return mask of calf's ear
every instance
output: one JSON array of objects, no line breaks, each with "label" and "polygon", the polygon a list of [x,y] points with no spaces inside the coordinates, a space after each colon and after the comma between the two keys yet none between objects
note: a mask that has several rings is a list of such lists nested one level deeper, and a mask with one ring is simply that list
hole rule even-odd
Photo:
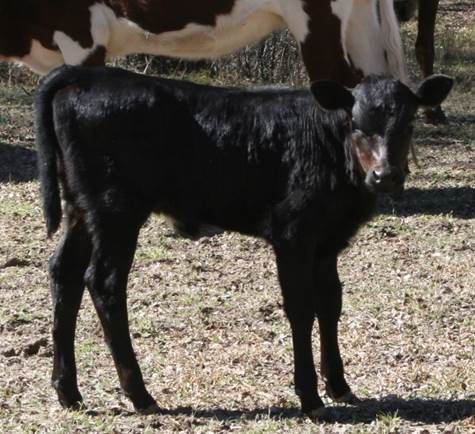
[{"label": "calf's ear", "polygon": [[421,82],[416,91],[416,95],[418,98],[419,104],[425,106],[438,106],[444,101],[452,88],[454,82],[453,78],[446,75],[439,74],[435,75],[431,75]]},{"label": "calf's ear", "polygon": [[316,81],[311,84],[311,92],[321,107],[327,110],[334,110],[343,109],[350,113],[355,101],[355,100],[350,90],[346,89],[345,87],[334,81],[328,80],[319,80],[321,81]]}]

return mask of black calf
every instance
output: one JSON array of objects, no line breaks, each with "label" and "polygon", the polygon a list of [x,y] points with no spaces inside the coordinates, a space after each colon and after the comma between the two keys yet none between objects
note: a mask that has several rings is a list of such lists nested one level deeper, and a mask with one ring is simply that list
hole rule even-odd
[{"label": "black calf", "polygon": [[285,310],[291,324],[295,362],[295,384],[304,412],[318,411],[323,405],[318,393],[311,343],[311,334],[315,316],[320,324],[321,368],[328,394],[335,400],[352,401],[354,397],[345,379],[337,339],[337,325],[341,310],[341,287],[337,270],[337,256],[373,210],[376,193],[403,189],[413,117],[419,105],[438,105],[450,91],[452,79],[438,75],[425,80],[415,93],[396,80],[374,77],[366,79],[351,92],[333,82],[315,82],[311,92],[301,90],[265,89],[253,91],[217,88],[142,76],[116,69],[95,69],[64,67],[47,76],[36,99],[39,166],[47,228],[50,235],[58,229],[62,213],[59,192],[61,187],[65,201],[66,231],[51,261],[51,284],[54,308],[54,355],[53,384],[64,407],[75,407],[83,401],[77,387],[73,344],[77,314],[85,284],[90,291],[116,365],[122,387],[140,413],[159,409],[146,389],[130,342],[126,301],[126,286],[140,228],[152,212],[164,212],[182,221],[212,225],[266,239],[274,247]]}]

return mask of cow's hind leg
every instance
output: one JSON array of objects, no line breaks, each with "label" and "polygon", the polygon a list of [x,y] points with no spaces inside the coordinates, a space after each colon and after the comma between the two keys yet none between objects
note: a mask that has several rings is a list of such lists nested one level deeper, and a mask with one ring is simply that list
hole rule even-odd
[{"label": "cow's hind leg", "polygon": [[86,281],[103,328],[105,339],[111,351],[119,378],[122,389],[131,400],[136,410],[144,414],[158,411],[158,406],[145,387],[142,375],[131,342],[129,330],[126,295],[126,290],[128,275],[134,256],[140,224],[123,220],[118,216],[103,219],[95,234],[91,263],[86,273]]},{"label": "cow's hind leg", "polygon": [[337,270],[337,259],[336,255],[325,257],[318,257],[316,260],[315,275],[315,308],[318,320],[320,332],[321,352],[321,372],[325,382],[328,396],[334,400],[340,402],[345,402],[356,403],[357,399],[352,393],[344,377],[344,369],[339,349],[338,338],[338,322],[340,317],[342,306],[342,289]]},{"label": "cow's hind leg", "polygon": [[74,341],[77,316],[85,286],[84,279],[84,274],[90,259],[91,247],[90,238],[83,223],[69,216],[66,223],[66,231],[50,261],[50,281],[53,306],[53,345],[54,351],[53,364],[52,383],[57,392],[60,403],[65,407],[76,408],[81,406],[82,398],[78,390],[74,349]]},{"label": "cow's hind leg", "polygon": [[295,389],[300,399],[303,412],[315,417],[322,417],[324,405],[318,394],[317,381],[312,350],[312,332],[315,316],[313,298],[312,257],[308,255],[301,249],[279,249],[276,253],[277,266],[284,302],[284,309],[291,325],[294,355],[294,379]]}]

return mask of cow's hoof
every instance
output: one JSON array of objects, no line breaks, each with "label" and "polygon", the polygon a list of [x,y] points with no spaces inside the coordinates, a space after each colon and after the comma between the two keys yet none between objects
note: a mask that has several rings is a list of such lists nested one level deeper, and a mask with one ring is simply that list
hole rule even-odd
[{"label": "cow's hoof", "polygon": [[340,396],[341,397],[332,397],[333,401],[340,403],[345,403],[353,405],[358,405],[361,401],[353,392],[349,391]]},{"label": "cow's hoof", "polygon": [[157,414],[161,412],[161,410],[157,403],[155,402],[153,402],[153,403],[143,408],[135,408],[136,412],[141,415],[146,415]]}]

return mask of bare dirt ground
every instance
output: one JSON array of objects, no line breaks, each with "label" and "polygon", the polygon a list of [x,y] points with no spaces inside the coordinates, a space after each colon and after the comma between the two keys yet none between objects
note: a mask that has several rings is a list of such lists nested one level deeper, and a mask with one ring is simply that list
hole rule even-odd
[{"label": "bare dirt ground", "polygon": [[[345,289],[344,310],[339,333],[349,382],[364,402],[356,407],[326,403],[333,409],[330,421],[317,425],[300,415],[292,384],[292,357],[289,327],[283,313],[271,251],[263,242],[230,233],[194,242],[174,238],[163,218],[153,217],[143,229],[129,287],[129,311],[134,343],[148,387],[165,411],[161,415],[137,416],[119,389],[113,365],[88,295],[81,311],[76,346],[80,386],[87,405],[85,412],[62,411],[49,384],[52,356],[50,332],[51,318],[46,262],[58,239],[47,241],[38,196],[32,123],[32,97],[23,88],[1,85],[0,98],[0,432],[11,433],[49,432],[146,433],[158,432],[327,433],[475,433],[475,97],[473,89],[475,69],[475,6],[471,1],[442,1],[437,31],[437,70],[456,77],[455,90],[445,105],[449,123],[439,128],[418,123],[415,139],[421,167],[414,167],[406,192],[400,201],[383,200],[380,216],[363,229],[339,261]],[[408,48],[414,37],[414,23],[405,28]]]}]

